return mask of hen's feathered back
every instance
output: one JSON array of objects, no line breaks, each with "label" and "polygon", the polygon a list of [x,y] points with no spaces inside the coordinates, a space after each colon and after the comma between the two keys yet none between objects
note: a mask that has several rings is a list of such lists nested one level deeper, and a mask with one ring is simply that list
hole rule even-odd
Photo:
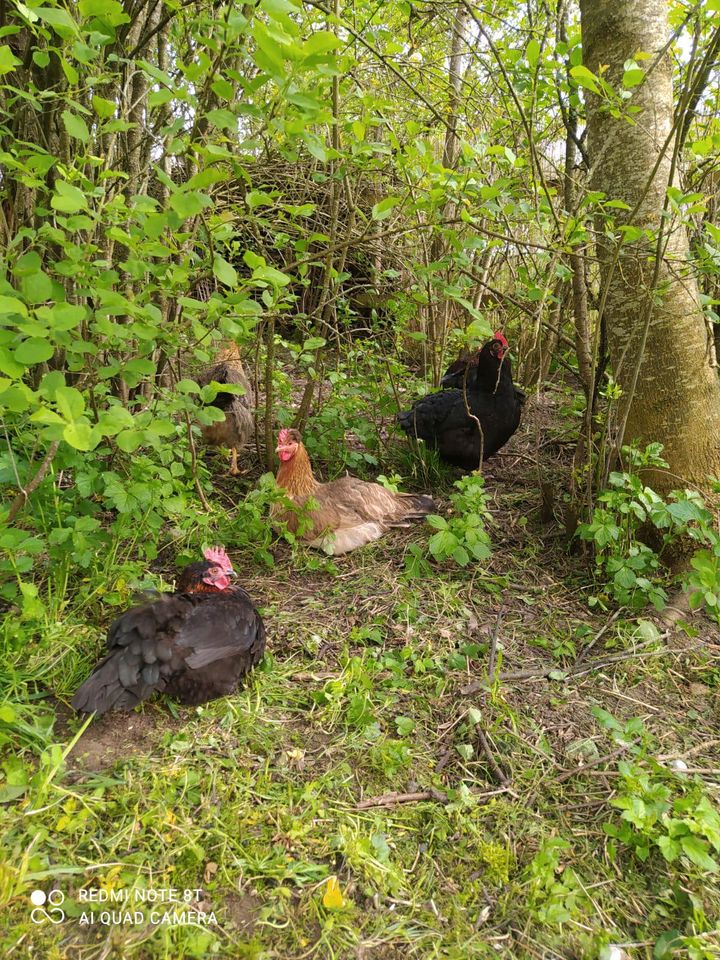
[{"label": "hen's feathered back", "polygon": [[170,694],[186,704],[196,705],[232,693],[245,675],[262,657],[265,647],[265,627],[248,594],[238,586],[215,592],[202,578],[203,572],[218,563],[213,560],[191,565],[183,571],[181,586],[192,591],[164,595],[130,609],[115,620],[108,632],[108,654],[77,691],[71,702],[75,710],[101,714],[112,708],[128,711],[156,691]]},{"label": "hen's feathered back", "polygon": [[[310,461],[298,430],[281,431],[278,449],[287,449],[291,455],[281,461],[276,480],[278,484],[298,507],[303,507],[310,497],[318,506],[310,513],[310,525],[305,527],[301,536],[313,547],[319,548],[332,555],[338,555],[357,548],[379,538],[392,527],[404,526],[434,511],[433,498],[420,494],[393,493],[379,484],[364,481],[349,475],[328,483],[320,483],[314,478]],[[275,520],[283,522],[294,532],[298,532],[300,521],[297,513],[274,504],[271,514]]]}]

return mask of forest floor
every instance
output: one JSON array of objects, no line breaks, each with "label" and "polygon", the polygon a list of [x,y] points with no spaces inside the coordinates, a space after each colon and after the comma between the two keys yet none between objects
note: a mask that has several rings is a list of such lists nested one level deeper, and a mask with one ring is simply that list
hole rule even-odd
[{"label": "forest floor", "polygon": [[[674,935],[695,933],[700,957],[720,957],[720,938],[713,932],[720,905],[719,887],[672,871],[656,847],[657,824],[639,819],[631,838],[608,836],[621,822],[616,802],[660,789],[682,794],[687,784],[716,800],[720,784],[717,684],[720,679],[720,636],[703,616],[642,614],[588,606],[593,587],[588,561],[568,548],[561,522],[541,522],[536,456],[542,456],[543,477],[566,475],[567,446],[527,425],[550,414],[534,402],[523,430],[487,469],[494,553],[485,568],[434,567],[430,579],[407,580],[404,561],[407,544],[428,539],[422,527],[398,532],[355,554],[303,567],[284,544],[277,548],[273,570],[263,572],[228,546],[244,585],[262,608],[268,628],[268,655],[240,694],[199,708],[183,708],[158,698],[128,715],[107,715],[84,729],[66,706],[75,670],[60,669],[69,652],[87,670],[101,649],[103,628],[68,620],[49,630],[24,660],[27,677],[40,677],[38,711],[54,717],[47,736],[68,754],[48,753],[44,804],[6,803],[4,818],[9,859],[4,878],[25,891],[55,888],[64,894],[65,922],[32,924],[27,893],[11,901],[0,922],[5,957],[86,960],[200,957],[365,960],[505,958],[576,958],[669,956]],[[150,924],[133,890],[193,890],[187,924]],[[124,899],[81,903],[81,885],[120,898]],[[672,759],[682,757],[689,770],[672,772]]]}]

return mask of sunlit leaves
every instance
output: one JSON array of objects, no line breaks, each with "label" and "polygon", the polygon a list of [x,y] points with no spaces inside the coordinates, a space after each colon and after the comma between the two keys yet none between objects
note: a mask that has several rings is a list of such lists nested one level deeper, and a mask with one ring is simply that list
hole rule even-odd
[{"label": "sunlit leaves", "polygon": [[86,142],[89,140],[89,132],[86,124],[84,120],[76,114],[66,110],[62,112],[62,119],[66,130],[71,137]]},{"label": "sunlit leaves", "polygon": [[14,56],[10,47],[6,45],[0,46],[0,75],[8,73],[14,70],[21,62],[19,59]]},{"label": "sunlit leaves", "polygon": [[55,184],[55,193],[52,197],[50,202],[53,209],[63,213],[74,213],[87,208],[87,201],[85,195],[76,187],[62,180],[58,180]]}]

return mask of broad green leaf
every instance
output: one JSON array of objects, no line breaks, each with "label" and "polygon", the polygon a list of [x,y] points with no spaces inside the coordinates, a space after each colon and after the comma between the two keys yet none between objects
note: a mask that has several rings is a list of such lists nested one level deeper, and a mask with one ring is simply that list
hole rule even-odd
[{"label": "broad green leaf", "polygon": [[6,45],[0,46],[0,75],[13,71],[17,66],[21,64],[20,60],[14,56],[10,47]]},{"label": "broad green leaf", "polygon": [[55,184],[55,193],[51,199],[51,207],[56,210],[63,213],[74,213],[87,208],[87,201],[83,193],[76,187],[62,180],[58,180]]},{"label": "broad green leaf", "polygon": [[86,311],[83,306],[60,301],[47,310],[51,326],[56,330],[66,331],[76,328],[85,317]]},{"label": "broad green leaf", "polygon": [[95,112],[100,119],[107,119],[113,116],[116,110],[117,106],[115,102],[96,95],[92,96],[92,105]]},{"label": "broad green leaf", "polygon": [[21,280],[21,287],[23,294],[28,302],[32,304],[40,304],[52,297],[53,285],[51,278],[40,269],[36,272],[25,276]]},{"label": "broad green leaf", "polygon": [[718,870],[718,864],[708,853],[708,844],[698,836],[686,836],[680,838],[679,842],[686,856],[697,866],[706,871],[715,872]]},{"label": "broad green leaf", "polygon": [[274,286],[281,287],[290,284],[290,277],[273,267],[268,265],[263,265],[254,270],[253,275],[253,279],[262,279],[268,281]]},{"label": "broad green leaf", "polygon": [[219,108],[208,111],[206,115],[209,121],[220,129],[228,130],[236,134],[238,127],[238,119],[229,109],[223,108]]},{"label": "broad green leaf", "polygon": [[207,195],[194,191],[187,192],[176,192],[170,199],[170,205],[175,212],[184,220],[190,217],[195,216],[212,203],[210,199]]},{"label": "broad green leaf", "polygon": [[401,202],[399,197],[387,197],[374,205],[372,209],[371,216],[374,221],[380,221],[386,219],[390,214],[393,208]]},{"label": "broad green leaf", "polygon": [[95,17],[113,26],[116,26],[122,23],[129,22],[130,18],[123,9],[122,4],[115,0],[80,0],[79,5],[80,14],[85,18]]},{"label": "broad green leaf", "polygon": [[143,430],[131,429],[127,429],[119,433],[116,438],[116,442],[119,448],[126,453],[130,453],[137,449],[143,442],[145,438]]},{"label": "broad green leaf", "polygon": [[302,46],[302,51],[304,56],[310,56],[328,52],[338,47],[341,44],[339,38],[329,31],[321,30],[312,34],[306,42]]},{"label": "broad green leaf", "polygon": [[0,316],[5,315],[16,315],[27,316],[27,307],[22,301],[14,297],[0,295]]},{"label": "broad green leaf", "polygon": [[213,263],[213,272],[216,278],[225,285],[231,287],[235,287],[238,282],[238,278],[237,273],[233,266],[218,254],[216,254]]},{"label": "broad green leaf", "polygon": [[645,79],[645,71],[640,68],[636,67],[625,71],[623,75],[623,85],[626,89],[630,89],[640,84]]},{"label": "broad green leaf", "polygon": [[43,6],[34,8],[34,12],[40,20],[51,25],[57,34],[64,38],[69,38],[78,34],[78,26],[67,10],[61,7],[53,7]]},{"label": "broad green leaf", "polygon": [[63,123],[68,134],[72,137],[85,142],[89,141],[89,131],[85,122],[83,119],[67,110],[63,110],[62,115]]},{"label": "broad green leaf", "polygon": [[578,65],[570,69],[570,74],[578,85],[595,93],[600,93],[597,83],[597,78],[588,68],[583,65]]},{"label": "broad green leaf", "polygon": [[529,41],[526,50],[526,59],[531,68],[535,67],[538,61],[540,52],[540,42],[534,38]]},{"label": "broad green leaf", "polygon": [[54,346],[46,340],[38,338],[29,338],[19,345],[14,352],[14,356],[17,362],[30,366],[49,360],[54,354]]},{"label": "broad green leaf", "polygon": [[55,401],[59,411],[67,422],[77,421],[84,411],[85,407],[85,401],[82,395],[76,388],[68,386],[59,386],[55,392]]},{"label": "broad green leaf", "polygon": [[63,439],[71,446],[76,449],[83,451],[88,451],[92,449],[97,445],[97,441],[94,436],[92,427],[86,419],[82,419],[67,425],[63,431]]}]

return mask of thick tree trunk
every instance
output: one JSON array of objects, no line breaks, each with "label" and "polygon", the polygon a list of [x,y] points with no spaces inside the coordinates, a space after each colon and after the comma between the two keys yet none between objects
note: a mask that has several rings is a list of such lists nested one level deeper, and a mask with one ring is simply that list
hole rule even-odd
[{"label": "thick tree trunk", "polygon": [[673,94],[671,64],[664,47],[669,37],[667,0],[580,0],[585,66],[604,77],[617,89],[622,90],[623,64],[643,51],[652,58],[638,61],[647,73],[642,85],[634,89],[630,103],[641,109],[630,120],[614,118],[607,110],[601,110],[599,97],[588,94],[588,142],[591,165],[591,188],[603,191],[608,200],[622,199],[632,210],[615,212],[615,228],[630,223],[652,234],[621,246],[607,237],[598,246],[605,299],[604,308],[610,352],[616,378],[623,389],[616,441],[623,442],[662,441],[673,478],[653,477],[653,483],[667,488],[678,485],[679,476],[703,485],[710,474],[720,474],[720,384],[710,363],[706,328],[699,303],[697,285],[687,264],[688,240],[684,226],[663,217],[667,185],[673,180]]}]

